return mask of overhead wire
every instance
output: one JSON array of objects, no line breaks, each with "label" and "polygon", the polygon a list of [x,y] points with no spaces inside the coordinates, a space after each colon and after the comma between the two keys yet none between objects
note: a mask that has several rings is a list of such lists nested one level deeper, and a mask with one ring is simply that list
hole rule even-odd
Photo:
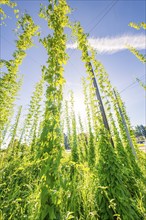
[{"label": "overhead wire", "polygon": [[[112,9],[117,3],[119,0],[114,0],[116,1],[113,0],[112,3],[108,4],[103,11],[98,14],[98,17],[100,13],[101,14],[104,10],[105,12],[95,25],[88,31],[89,35],[98,25],[98,23],[99,25],[104,18]],[[74,14],[72,14],[74,21],[74,23],[76,19]],[[74,52],[75,51],[74,49],[70,56],[71,58],[71,56]],[[88,24],[85,28],[88,26],[89,26]],[[96,17],[97,19],[97,16]]]},{"label": "overhead wire", "polygon": [[113,8],[118,2],[120,0],[117,0],[113,2],[113,3],[107,10],[103,15],[97,22],[89,31],[90,34],[101,22],[105,17]]},{"label": "overhead wire", "polygon": [[[113,7],[113,4],[111,5],[111,3],[107,5],[109,5],[104,8],[104,10],[102,10],[102,12],[105,10],[110,6],[110,10],[111,10],[111,6]],[[72,52],[69,54],[69,57],[71,58],[71,57],[74,54],[75,50],[72,50]],[[77,19],[76,19],[74,14],[71,14],[75,23]],[[86,25],[85,29],[88,26],[88,24]],[[71,64],[73,65],[72,62],[69,60]],[[99,17],[99,14],[101,14],[101,12],[98,14]],[[115,1],[113,0],[112,3]],[[91,20],[90,23],[91,23]],[[97,18],[97,16],[96,17]],[[118,0],[117,0],[118,1]],[[110,6],[111,5],[111,6]],[[103,17],[103,16],[102,16]],[[104,17],[105,17],[105,16]],[[103,18],[102,18],[103,19]],[[92,20],[93,20],[93,19]],[[101,19],[100,20],[101,20]]]},{"label": "overhead wire", "polygon": [[[137,81],[134,81],[134,82],[130,84],[120,91],[119,93],[123,93],[125,91],[130,88],[137,83],[136,87],[138,85],[139,85]],[[145,76],[145,75],[144,73],[142,77],[140,77],[138,78],[142,80]]]}]

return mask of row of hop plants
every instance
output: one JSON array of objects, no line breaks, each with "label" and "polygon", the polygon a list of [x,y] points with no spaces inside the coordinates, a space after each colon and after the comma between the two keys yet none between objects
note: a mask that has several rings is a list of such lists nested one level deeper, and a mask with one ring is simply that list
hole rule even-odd
[{"label": "row of hop plants", "polygon": [[2,141],[2,131],[5,130],[6,125],[9,124],[11,118],[13,114],[13,109],[16,96],[21,86],[22,82],[22,78],[18,75],[19,71],[19,68],[23,61],[26,55],[26,50],[32,47],[33,45],[32,37],[37,35],[39,34],[38,30],[39,26],[35,25],[30,15],[26,14],[25,14],[18,20],[17,25],[19,32],[18,36],[18,40],[16,40],[16,49],[12,55],[13,59],[9,60],[9,61],[1,59],[0,62],[0,66],[2,69],[1,73],[0,88],[1,111],[1,116],[0,121],[1,125],[0,134],[0,145]]},{"label": "row of hop plants", "polygon": [[[111,220],[115,219],[120,220],[140,220],[145,218],[146,191],[145,187],[146,183],[145,168],[145,155],[137,147],[136,142],[125,107],[117,91],[113,92],[113,89],[107,74],[102,64],[96,59],[96,55],[92,48],[89,47],[87,37],[79,23],[71,24],[69,20],[68,15],[71,11],[65,0],[53,1],[50,0],[48,6],[41,7],[40,12],[40,17],[46,20],[49,28],[53,30],[53,34],[46,37],[40,40],[46,50],[48,57],[46,65],[42,67],[42,77],[35,87],[25,119],[22,126],[20,126],[22,107],[19,108],[11,131],[9,146],[5,150],[1,150],[1,162],[0,167],[1,173],[0,186],[0,218],[4,220],[16,219],[45,220],[67,220],[71,219],[86,220]],[[2,74],[1,81],[1,107],[3,115],[1,123],[2,124],[1,135],[1,143],[3,142],[10,124],[14,103],[20,83],[17,80],[19,68],[26,54],[26,50],[32,46],[32,37],[39,35],[37,26],[35,25],[31,17],[27,14],[22,17],[18,23],[22,31],[16,42],[16,50],[13,55],[14,59],[9,61],[1,61],[2,65],[7,67],[7,72]],[[70,101],[63,102],[63,88],[65,81],[63,74],[65,65],[68,58],[66,50],[67,37],[64,32],[64,28],[71,28],[74,37],[78,43],[78,48],[82,54],[82,60],[86,67],[87,77],[82,80],[87,122],[86,126],[79,115],[77,119],[74,108],[74,97],[72,92],[71,94]],[[104,126],[100,103],[96,98],[95,79],[97,79],[109,127],[109,130]],[[71,151],[66,152],[64,142],[64,130],[67,130],[68,144]],[[45,108],[43,111],[42,104],[44,84],[46,88],[45,93]],[[120,112],[121,111],[126,123],[125,129]],[[130,135],[130,141],[125,130],[127,129]],[[131,148],[131,141],[134,148]]]}]

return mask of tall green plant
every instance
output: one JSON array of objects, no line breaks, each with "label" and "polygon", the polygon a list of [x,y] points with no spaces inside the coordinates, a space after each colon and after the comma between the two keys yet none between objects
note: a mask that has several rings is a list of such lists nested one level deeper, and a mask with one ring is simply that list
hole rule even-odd
[{"label": "tall green plant", "polygon": [[44,117],[43,128],[40,139],[39,147],[39,158],[42,158],[41,179],[41,198],[40,196],[41,204],[39,220],[48,219],[50,220],[55,219],[60,219],[60,213],[58,205],[57,187],[55,183],[58,177],[58,168],[60,161],[62,149],[60,141],[61,132],[60,125],[60,116],[62,97],[63,99],[62,91],[63,85],[65,81],[63,75],[64,70],[63,65],[67,62],[66,45],[66,36],[64,33],[64,29],[68,24],[68,19],[67,15],[70,11],[70,10],[65,0],[60,0],[57,2],[49,1],[49,5],[47,7],[41,8],[40,12],[40,16],[46,19],[48,23],[48,27],[53,30],[53,36],[49,35],[43,39],[41,41],[46,50],[48,55],[47,66],[43,66],[42,72],[44,72],[46,85],[47,85],[46,94],[45,116]]},{"label": "tall green plant", "polygon": [[23,124],[24,124],[22,130],[21,135],[19,141],[20,146],[22,142],[26,143],[27,144],[31,144],[33,138],[34,142],[35,141],[34,139],[36,135],[38,123],[39,123],[40,112],[41,110],[44,111],[41,108],[41,103],[43,94],[43,90],[44,82],[43,76],[42,76],[39,82],[35,84],[35,89],[31,98],[28,110],[28,112]]},{"label": "tall green plant", "polygon": [[78,143],[77,132],[76,121],[74,107],[74,101],[73,92],[71,92],[71,121],[72,127],[71,142],[71,149],[72,161],[77,162],[79,162],[79,154]]},{"label": "tall green plant", "polygon": [[80,160],[82,163],[88,161],[88,136],[86,132],[85,131],[84,125],[82,121],[80,114],[78,118],[79,126],[79,130],[78,139],[78,143],[80,154],[79,152],[80,158]]},{"label": "tall green plant", "polygon": [[65,122],[67,131],[66,134],[67,132],[67,139],[69,147],[70,147],[71,143],[71,124],[69,112],[69,104],[67,100],[65,102],[65,111],[64,109],[65,116],[65,120],[66,124]]},{"label": "tall green plant", "polygon": [[18,22],[18,29],[23,30],[21,31],[23,32],[18,35],[18,39],[16,42],[16,48],[17,48],[13,54],[13,60],[5,61],[7,60],[1,60],[0,65],[1,63],[1,67],[6,67],[7,69],[7,73],[3,72],[0,81],[0,110],[1,114],[0,123],[1,123],[0,138],[2,137],[2,132],[5,126],[11,118],[13,110],[14,102],[16,98],[17,93],[20,87],[20,83],[18,81],[18,75],[19,67],[22,63],[23,60],[26,55],[25,51],[29,48],[33,46],[33,44],[32,37],[38,35],[38,26],[35,25],[32,19],[28,14],[24,14],[24,15]]},{"label": "tall green plant", "polygon": [[[139,60],[143,63],[146,63],[146,59],[145,55],[141,54],[138,50],[133,47],[129,45],[127,46],[131,53],[132,52],[138,59]],[[146,23],[142,22],[138,24],[134,23],[135,22],[131,22],[130,21],[129,26],[137,30],[144,29],[145,31],[146,27]]]},{"label": "tall green plant", "polygon": [[22,110],[22,106],[20,106],[18,112],[18,113],[15,120],[15,125],[14,123],[12,132],[11,136],[11,139],[9,145],[10,151],[12,152],[12,156],[17,155],[18,153],[17,144],[18,146],[18,138],[17,140],[18,136],[17,138],[18,127],[20,120]]},{"label": "tall green plant", "polygon": [[87,85],[85,80],[84,77],[82,81],[83,85],[84,101],[86,107],[86,111],[88,123],[88,130],[89,134],[88,143],[88,161],[89,165],[91,168],[94,167],[95,163],[95,145],[93,132],[92,128],[91,119],[91,111],[90,107],[89,98],[87,92],[88,92],[87,89]]}]

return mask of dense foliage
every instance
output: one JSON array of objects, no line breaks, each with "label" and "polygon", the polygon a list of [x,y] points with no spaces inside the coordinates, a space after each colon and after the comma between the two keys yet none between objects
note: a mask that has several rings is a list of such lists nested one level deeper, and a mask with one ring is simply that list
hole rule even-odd
[{"label": "dense foliage", "polygon": [[[113,89],[107,74],[102,64],[96,59],[96,55],[93,49],[88,46],[87,36],[79,23],[71,24],[67,15],[71,11],[65,0],[52,1],[50,0],[48,6],[41,6],[40,12],[39,16],[47,21],[48,27],[52,30],[52,34],[40,40],[46,50],[48,57],[46,65],[42,66],[42,77],[35,87],[30,103],[27,114],[21,127],[20,125],[22,106],[20,106],[16,115],[10,134],[10,140],[7,148],[0,151],[1,156],[0,169],[0,202],[1,206],[0,213],[0,219],[5,220],[67,220],[71,219],[86,220],[144,220],[146,211],[146,176],[145,172],[146,166],[146,161],[145,154],[138,149],[136,142],[135,135],[133,131],[124,105],[118,92]],[[20,84],[17,80],[19,67],[21,64],[28,48],[33,47],[32,37],[38,35],[38,26],[34,24],[30,15],[26,14],[18,21],[18,25],[22,32],[18,37],[16,44],[17,48],[13,55],[14,59],[9,61],[2,60],[1,63],[7,67],[7,73],[2,73],[1,82],[1,109],[3,116],[1,120],[1,143],[3,143],[12,117],[12,112],[15,99]],[[63,102],[64,68],[68,58],[66,51],[66,47],[67,37],[64,32],[64,28],[70,28],[75,39],[78,43],[78,48],[82,54],[82,61],[84,62],[87,74],[87,78],[82,79],[84,97],[87,119],[87,123],[82,122],[80,115],[77,119],[74,108],[74,97],[72,92],[69,101]],[[100,102],[96,95],[97,89],[94,85],[97,80],[108,125],[106,128]],[[43,90],[45,86],[45,109],[42,108]],[[65,141],[67,146],[70,150],[65,151]],[[6,4],[10,1],[2,1]]]}]

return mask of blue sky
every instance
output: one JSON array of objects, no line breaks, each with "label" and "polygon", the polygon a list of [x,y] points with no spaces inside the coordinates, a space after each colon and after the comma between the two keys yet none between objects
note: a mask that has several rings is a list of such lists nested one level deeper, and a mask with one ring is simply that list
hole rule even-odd
[{"label": "blue sky", "polygon": [[[96,0],[95,1],[89,0],[75,0],[67,1],[73,11],[70,17],[71,21],[80,21],[86,33],[89,33],[89,38],[116,38],[121,36],[142,35],[146,34],[143,29],[138,31],[128,26],[131,21],[136,23],[145,22],[146,13],[145,10],[146,3],[142,0],[134,0],[130,1],[122,0],[117,1],[103,0],[102,1]],[[110,78],[112,85],[118,89],[127,108],[127,111],[133,125],[141,124],[145,124],[145,114],[146,110],[145,105],[145,101],[146,95],[143,88],[140,87],[138,83],[135,83],[135,79],[140,78],[144,83],[145,79],[145,65],[140,62],[134,55],[127,50],[124,50],[111,54],[107,52],[97,54],[97,59],[102,62]],[[37,39],[35,39],[36,46],[27,51],[27,55],[20,69],[21,74],[24,74],[24,82],[17,101],[17,105],[23,104],[25,110],[29,103],[30,97],[34,88],[35,84],[39,79],[41,74],[41,65],[45,64],[47,58],[45,49],[39,43]],[[66,98],[68,94],[68,90],[72,89],[74,92],[76,101],[75,105],[76,111],[82,111],[82,94],[81,77],[86,75],[84,67],[80,58],[81,53],[75,49],[68,49],[67,51],[70,56],[70,59],[65,69],[64,75],[67,81],[65,92]],[[11,59],[15,48],[15,42],[16,36],[12,30],[16,28],[16,20],[12,10],[5,6],[4,8],[5,12],[11,17],[5,21],[8,26],[1,26],[1,59]],[[27,11],[33,18],[36,24],[40,25],[42,34],[42,36],[46,36],[50,31],[47,27],[46,22],[38,17],[39,7],[40,3],[47,4],[47,1],[33,1],[28,0],[26,1],[16,1],[18,5],[18,9],[22,12]],[[145,50],[141,50],[139,51],[145,54]],[[68,40],[70,43],[70,38]]]}]

